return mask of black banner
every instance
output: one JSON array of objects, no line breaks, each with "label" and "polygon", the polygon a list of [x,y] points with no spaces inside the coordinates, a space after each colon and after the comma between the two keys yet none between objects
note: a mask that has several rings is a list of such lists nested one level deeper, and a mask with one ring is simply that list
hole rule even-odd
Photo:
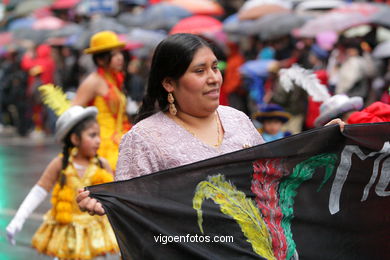
[{"label": "black banner", "polygon": [[89,187],[92,196],[102,202],[117,237],[123,259],[299,259],[343,260],[358,259],[390,259],[390,123],[347,125],[344,132],[340,134],[339,127],[335,125],[309,131],[272,142],[180,167],[129,180]]}]

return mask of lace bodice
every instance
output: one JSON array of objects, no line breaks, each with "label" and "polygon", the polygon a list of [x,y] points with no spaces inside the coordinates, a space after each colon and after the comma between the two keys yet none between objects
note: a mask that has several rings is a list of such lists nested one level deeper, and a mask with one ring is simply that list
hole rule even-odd
[{"label": "lace bodice", "polygon": [[121,142],[118,162],[116,172],[116,180],[124,180],[183,165],[206,159],[242,149],[249,146],[253,146],[264,143],[263,139],[247,116],[243,113],[233,108],[224,106],[219,106],[217,110],[224,131],[224,135],[222,143],[219,147],[210,146],[204,143],[163,113],[159,112],[141,121],[137,124],[127,133],[123,137]]}]

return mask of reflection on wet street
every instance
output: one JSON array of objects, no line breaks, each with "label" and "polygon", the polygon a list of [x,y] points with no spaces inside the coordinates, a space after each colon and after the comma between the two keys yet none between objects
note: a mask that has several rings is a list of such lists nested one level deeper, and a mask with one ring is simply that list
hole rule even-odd
[{"label": "reflection on wet street", "polygon": [[[25,138],[16,137],[9,135],[0,134],[0,260],[22,260],[27,259],[31,260],[50,259],[54,258],[41,255],[31,248],[31,238],[41,223],[43,214],[51,207],[49,197],[42,203],[26,221],[21,232],[16,235],[16,245],[12,246],[7,242],[5,229],[25,197],[33,186],[38,180],[45,168],[54,156],[61,151],[60,146],[54,142],[53,138],[46,138],[42,140],[33,140]],[[107,257],[101,257],[96,259],[119,259],[119,256],[109,256]]]}]

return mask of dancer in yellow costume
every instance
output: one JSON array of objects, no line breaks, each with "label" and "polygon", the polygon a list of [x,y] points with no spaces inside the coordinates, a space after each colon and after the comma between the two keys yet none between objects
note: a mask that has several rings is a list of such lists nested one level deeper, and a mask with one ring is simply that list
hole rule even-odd
[{"label": "dancer in yellow costume", "polygon": [[97,108],[93,107],[72,106],[61,115],[56,123],[56,140],[63,142],[63,152],[51,161],[39,180],[26,197],[6,229],[8,239],[14,246],[16,233],[20,231],[25,221],[46,197],[49,191],[53,190],[51,200],[53,207],[44,215],[44,221],[32,238],[32,245],[38,252],[61,259],[88,259],[109,253],[118,253],[119,249],[112,229],[106,216],[92,216],[85,212],[80,211],[75,199],[78,190],[88,186],[113,181],[111,170],[107,160],[97,156],[100,140],[99,126],[96,120]]},{"label": "dancer in yellow costume", "polygon": [[125,46],[124,42],[119,41],[118,37],[114,32],[108,31],[104,31],[94,34],[90,41],[90,46],[84,52],[88,54],[92,54],[93,60],[98,70],[88,75],[78,88],[75,99],[72,101],[73,105],[79,105],[83,106],[92,105],[97,107],[99,111],[97,119],[101,129],[101,144],[99,153],[102,157],[107,158],[111,167],[115,170],[118,155],[119,145],[122,135],[130,129],[130,125],[126,113],[126,98],[122,89],[124,78],[123,72],[124,64],[124,58],[121,50]]}]

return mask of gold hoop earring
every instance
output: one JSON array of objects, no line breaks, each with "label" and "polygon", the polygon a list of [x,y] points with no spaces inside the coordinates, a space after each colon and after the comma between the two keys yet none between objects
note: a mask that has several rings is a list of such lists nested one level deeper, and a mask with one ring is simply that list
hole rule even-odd
[{"label": "gold hoop earring", "polygon": [[167,100],[169,104],[169,113],[174,116],[177,114],[177,110],[174,103],[175,100],[172,94],[172,93],[169,92],[168,95]]}]

